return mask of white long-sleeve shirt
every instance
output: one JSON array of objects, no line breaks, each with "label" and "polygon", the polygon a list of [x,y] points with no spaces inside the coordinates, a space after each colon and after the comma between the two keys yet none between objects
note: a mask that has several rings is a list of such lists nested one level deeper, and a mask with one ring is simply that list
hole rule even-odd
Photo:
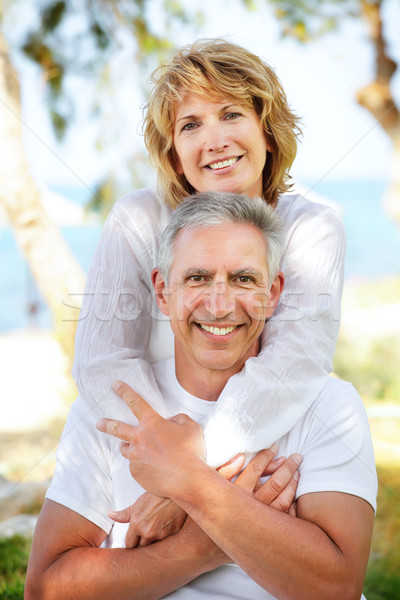
[{"label": "white long-sleeve shirt", "polygon": [[[299,195],[281,195],[276,208],[285,226],[285,240],[281,268],[285,275],[285,288],[276,311],[264,328],[261,351],[257,357],[248,360],[243,371],[230,379],[217,402],[204,429],[208,464],[215,466],[222,464],[239,452],[253,453],[279,438],[292,428],[319,394],[326,374],[331,368],[339,327],[345,248],[344,228],[336,213],[330,208],[307,200]],[[101,403],[105,416],[112,416],[112,402],[116,401],[110,385],[117,379],[125,381],[166,417],[170,413],[157,387],[149,364],[173,355],[173,337],[168,320],[159,311],[154,298],[150,272],[156,264],[159,239],[172,211],[150,190],[142,190],[127,195],[116,203],[106,222],[89,272],[76,336],[74,374],[80,395],[95,404]]]}]

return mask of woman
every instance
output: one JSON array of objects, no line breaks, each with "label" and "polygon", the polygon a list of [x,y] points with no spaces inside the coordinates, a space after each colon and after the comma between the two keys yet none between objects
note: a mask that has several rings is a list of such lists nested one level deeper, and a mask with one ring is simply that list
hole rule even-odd
[{"label": "woman", "polygon": [[295,157],[299,128],[274,71],[259,58],[242,48],[222,40],[202,40],[179,50],[171,61],[153,74],[153,86],[145,116],[145,142],[158,176],[158,192],[143,190],[129,194],[116,203],[106,223],[88,276],[85,298],[77,331],[74,374],[80,394],[93,406],[101,404],[101,416],[107,416],[107,402],[116,402],[110,386],[117,379],[125,381],[166,416],[168,412],[157,389],[149,366],[152,362],[172,355],[173,347],[169,324],[161,317],[152,301],[151,271],[154,266],[159,237],[173,209],[186,196],[196,191],[222,190],[246,193],[249,197],[261,196],[277,211],[285,224],[286,240],[281,268],[285,274],[285,290],[276,313],[265,326],[265,337],[259,357],[248,360],[243,372],[233,377],[224,390],[204,431],[208,464],[219,466],[239,452],[254,452],[266,447],[290,429],[318,395],[323,379],[330,370],[338,332],[345,243],[343,226],[332,209],[308,201],[299,195],[286,195],[289,188],[288,172]]}]

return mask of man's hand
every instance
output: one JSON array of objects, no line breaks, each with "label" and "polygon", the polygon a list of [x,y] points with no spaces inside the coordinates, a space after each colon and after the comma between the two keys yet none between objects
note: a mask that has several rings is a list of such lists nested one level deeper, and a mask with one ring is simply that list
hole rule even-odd
[{"label": "man's hand", "polygon": [[138,498],[134,504],[122,510],[109,512],[109,516],[115,521],[121,523],[129,523],[128,529],[125,539],[125,548],[134,548],[138,546],[144,546],[163,539],[178,532],[181,528],[187,516],[186,512],[168,498],[163,498],[146,492]]},{"label": "man's hand", "polygon": [[[185,521],[187,514],[169,498],[162,498],[146,492],[139,497],[135,503],[122,510],[109,512],[109,516],[115,521],[121,523],[129,523],[128,529],[125,539],[125,548],[133,548],[139,546],[144,546],[163,539],[179,531]],[[245,458],[242,453],[218,469],[225,478],[229,480],[236,476],[240,472],[243,467]],[[274,469],[271,465],[271,474]]]},{"label": "man's hand", "polygon": [[173,491],[184,484],[188,474],[195,466],[196,462],[205,464],[205,449],[202,431],[201,427],[189,417],[181,414],[167,420],[162,417],[142,398],[126,384],[118,381],[113,387],[114,391],[124,400],[140,423],[134,426],[115,420],[103,419],[96,424],[97,428],[101,431],[109,434],[125,442],[121,447],[121,452],[129,461],[131,474],[138,483],[148,491],[157,496],[169,497]]}]

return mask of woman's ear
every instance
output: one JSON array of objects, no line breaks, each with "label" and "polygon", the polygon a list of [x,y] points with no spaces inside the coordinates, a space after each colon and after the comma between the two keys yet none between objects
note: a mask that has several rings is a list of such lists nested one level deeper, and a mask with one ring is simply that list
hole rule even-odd
[{"label": "woman's ear", "polygon": [[155,292],[156,301],[158,306],[160,310],[165,316],[169,316],[168,304],[167,299],[168,296],[167,291],[167,285],[163,276],[159,268],[157,267],[153,269],[151,276],[152,282]]},{"label": "woman's ear", "polygon": [[175,172],[179,175],[184,175],[184,173],[180,159],[177,155],[178,154],[174,153],[174,168]]}]

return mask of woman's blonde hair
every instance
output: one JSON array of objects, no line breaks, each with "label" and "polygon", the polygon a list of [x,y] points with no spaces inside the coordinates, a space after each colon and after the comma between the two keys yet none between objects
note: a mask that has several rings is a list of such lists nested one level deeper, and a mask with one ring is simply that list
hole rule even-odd
[{"label": "woman's blonde hair", "polygon": [[273,69],[256,56],[244,48],[221,39],[202,39],[179,49],[172,59],[155,70],[151,77],[153,86],[148,103],[145,108],[144,125],[144,135],[151,162],[157,168],[159,192],[166,203],[175,208],[183,199],[195,191],[184,176],[176,173],[176,157],[173,142],[176,105],[183,100],[185,94],[192,93],[205,98],[218,100],[222,97],[248,108],[254,108],[262,123],[267,141],[272,148],[263,171],[263,196],[267,203],[273,204],[280,193],[287,191],[290,187],[289,172],[297,151],[297,139],[301,133],[297,118],[289,107],[284,90]]}]

